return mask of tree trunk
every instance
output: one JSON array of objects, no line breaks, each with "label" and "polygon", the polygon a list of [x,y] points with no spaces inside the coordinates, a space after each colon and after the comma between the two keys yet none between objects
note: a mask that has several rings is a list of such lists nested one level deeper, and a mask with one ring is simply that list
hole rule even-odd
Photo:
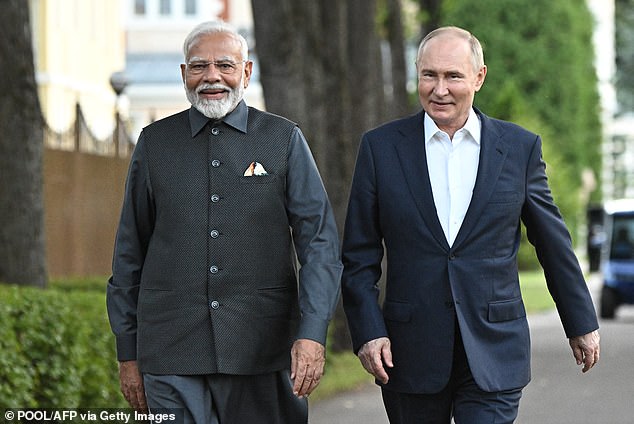
[{"label": "tree trunk", "polygon": [[391,118],[402,117],[408,115],[411,111],[407,89],[407,68],[405,58],[405,47],[404,34],[402,22],[402,15],[401,0],[387,0],[387,5],[388,11],[386,24],[387,30],[388,40],[390,48],[392,92],[389,109]]},{"label": "tree trunk", "polygon": [[42,167],[43,147],[43,123],[35,79],[28,2],[23,0],[5,0],[0,15],[0,62],[3,73],[0,83],[0,155],[0,249],[0,282],[45,287],[47,279],[44,235]]},{"label": "tree trunk", "polygon": [[427,34],[440,26],[441,18],[441,14],[442,4],[443,0],[419,0],[421,10],[425,12],[425,19],[421,23],[421,30],[420,39],[422,40]]},{"label": "tree trunk", "polygon": [[[252,0],[257,55],[267,111],[287,117],[298,123],[306,136],[321,173],[333,207],[340,233],[343,227],[350,183],[354,167],[357,147],[362,133],[380,122],[384,117],[383,88],[379,44],[375,29],[375,0],[326,0],[314,2]],[[333,325],[331,347],[336,350],[348,348],[350,343],[344,316],[339,306]]]}]

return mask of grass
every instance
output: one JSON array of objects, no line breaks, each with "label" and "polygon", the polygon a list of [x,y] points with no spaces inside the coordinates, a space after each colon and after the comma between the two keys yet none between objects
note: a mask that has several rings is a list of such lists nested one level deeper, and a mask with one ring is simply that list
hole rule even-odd
[{"label": "grass", "polygon": [[520,272],[520,285],[527,313],[532,313],[544,311],[554,308],[555,305],[548,291],[543,273],[540,268],[540,270],[534,271]]},{"label": "grass", "polygon": [[324,375],[317,389],[311,394],[310,398],[311,402],[320,400],[332,397],[338,393],[351,390],[374,381],[373,377],[365,371],[357,357],[351,352],[340,352],[336,353],[329,353]]}]

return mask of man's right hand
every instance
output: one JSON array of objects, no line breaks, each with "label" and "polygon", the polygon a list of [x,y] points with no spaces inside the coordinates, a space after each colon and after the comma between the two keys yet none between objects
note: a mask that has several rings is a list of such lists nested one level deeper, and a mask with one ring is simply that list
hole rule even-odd
[{"label": "man's right hand", "polygon": [[119,363],[119,374],[121,391],[132,408],[142,413],[147,413],[148,411],[142,376],[138,368],[136,361],[124,361]]},{"label": "man's right hand", "polygon": [[378,380],[385,385],[388,381],[389,377],[384,367],[384,365],[390,368],[394,367],[392,361],[391,344],[389,338],[385,337],[381,337],[370,341],[364,344],[357,354],[364,368]]}]

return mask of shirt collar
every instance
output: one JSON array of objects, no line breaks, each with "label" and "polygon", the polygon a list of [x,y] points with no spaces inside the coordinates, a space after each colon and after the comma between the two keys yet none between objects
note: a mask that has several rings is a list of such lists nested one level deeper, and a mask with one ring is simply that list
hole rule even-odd
[{"label": "shirt collar", "polygon": [[[247,133],[248,107],[244,101],[245,100],[241,100],[234,110],[218,121],[220,121],[244,133]],[[202,114],[202,113],[192,106],[189,110],[190,128],[192,137],[197,135],[211,119]]]},{"label": "shirt collar", "polygon": [[[470,110],[469,116],[464,126],[461,128],[467,131],[478,145],[480,144],[481,134],[481,123],[479,118],[472,107]],[[425,144],[428,144],[437,132],[441,131],[436,124],[426,112],[424,114],[424,130]]]}]

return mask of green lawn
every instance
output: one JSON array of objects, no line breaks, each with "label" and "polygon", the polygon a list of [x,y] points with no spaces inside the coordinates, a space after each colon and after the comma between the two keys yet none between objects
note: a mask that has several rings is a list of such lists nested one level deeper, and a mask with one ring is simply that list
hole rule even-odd
[{"label": "green lawn", "polygon": [[[311,401],[317,401],[334,395],[339,392],[353,389],[363,384],[371,383],[373,379],[362,367],[356,356],[350,352],[329,354],[325,374],[318,388],[310,397]],[[526,309],[529,314],[554,308],[554,303],[548,292],[542,270],[520,273],[520,283]]]}]

